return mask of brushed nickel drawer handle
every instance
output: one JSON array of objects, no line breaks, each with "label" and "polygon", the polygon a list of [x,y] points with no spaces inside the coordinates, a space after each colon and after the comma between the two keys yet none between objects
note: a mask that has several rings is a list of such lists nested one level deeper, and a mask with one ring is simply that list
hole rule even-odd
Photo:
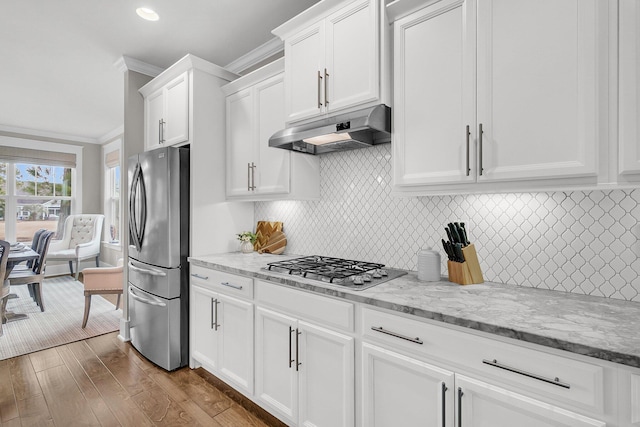
[{"label": "brushed nickel drawer handle", "polygon": [[570,384],[560,381],[558,377],[553,378],[553,379],[545,377],[525,371],[505,365],[500,363],[494,358],[492,361],[484,359],[482,362],[485,364],[492,366],[515,373],[528,377],[555,385],[563,388],[570,389]]},{"label": "brushed nickel drawer handle", "polygon": [[243,288],[243,286],[241,285],[235,285],[228,282],[221,282],[220,284],[224,286],[230,287],[238,290],[242,290]]},{"label": "brushed nickel drawer handle", "polygon": [[196,273],[192,273],[191,276],[196,278],[204,280],[208,280],[208,276],[203,276]]},{"label": "brushed nickel drawer handle", "polygon": [[413,338],[394,332],[386,330],[382,327],[376,327],[372,326],[371,329],[375,331],[393,336],[402,339],[415,343],[422,345],[424,343],[423,342],[419,337]]}]

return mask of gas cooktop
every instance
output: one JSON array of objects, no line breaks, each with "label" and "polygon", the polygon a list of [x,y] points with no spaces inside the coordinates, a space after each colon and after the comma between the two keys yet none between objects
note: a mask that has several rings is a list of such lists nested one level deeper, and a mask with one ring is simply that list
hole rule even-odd
[{"label": "gas cooktop", "polygon": [[330,284],[348,288],[354,290],[363,290],[406,274],[406,271],[386,268],[381,264],[315,255],[270,263],[263,269],[273,272],[303,277],[308,279],[317,280]]}]

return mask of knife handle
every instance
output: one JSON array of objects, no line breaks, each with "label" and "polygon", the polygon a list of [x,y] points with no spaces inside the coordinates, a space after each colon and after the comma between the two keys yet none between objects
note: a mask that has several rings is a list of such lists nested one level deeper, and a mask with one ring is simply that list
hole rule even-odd
[{"label": "knife handle", "polygon": [[446,227],[444,228],[447,234],[449,241],[450,242],[454,242],[454,240],[450,231],[448,227]]},{"label": "knife handle", "polygon": [[470,243],[467,232],[465,227],[465,223],[461,221],[460,226],[460,227],[464,235],[463,238],[465,240],[465,244],[467,245],[471,244]]}]

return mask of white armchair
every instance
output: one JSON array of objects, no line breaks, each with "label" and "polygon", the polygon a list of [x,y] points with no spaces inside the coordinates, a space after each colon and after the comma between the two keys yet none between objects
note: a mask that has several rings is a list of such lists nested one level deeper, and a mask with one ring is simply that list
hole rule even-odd
[{"label": "white armchair", "polygon": [[79,262],[83,260],[95,257],[96,262],[96,266],[99,266],[99,258],[101,246],[101,237],[104,215],[96,214],[80,214],[76,215],[70,215],[66,218],[64,226],[63,235],[61,240],[53,240],[50,245],[47,260],[68,260],[71,275],[74,275],[73,264],[74,260],[76,264],[75,275],[76,281],[78,278]]}]

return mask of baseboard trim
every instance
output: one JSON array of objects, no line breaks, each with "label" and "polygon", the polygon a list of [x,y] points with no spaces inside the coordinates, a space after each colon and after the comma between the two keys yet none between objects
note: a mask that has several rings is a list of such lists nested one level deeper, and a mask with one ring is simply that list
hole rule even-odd
[{"label": "baseboard trim", "polygon": [[120,331],[118,337],[118,339],[124,342],[126,342],[131,340],[129,330],[129,320],[121,317],[120,322]]}]

